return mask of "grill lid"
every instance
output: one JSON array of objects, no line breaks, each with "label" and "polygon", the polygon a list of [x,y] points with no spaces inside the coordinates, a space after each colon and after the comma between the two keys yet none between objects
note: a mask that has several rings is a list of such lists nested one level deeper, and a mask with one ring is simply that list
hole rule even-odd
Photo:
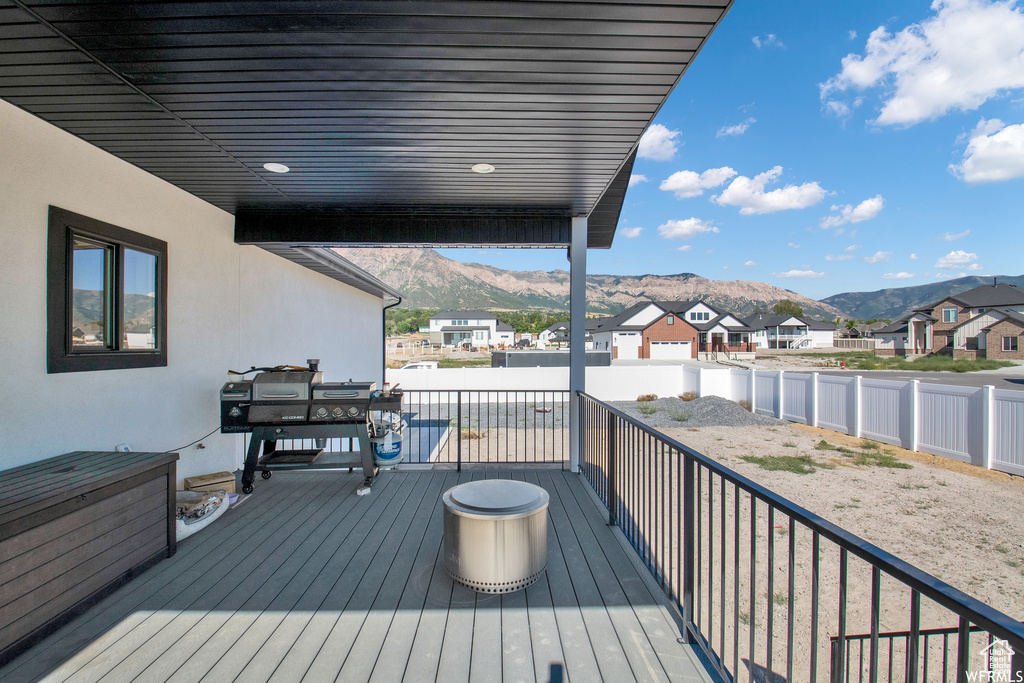
[{"label": "grill lid", "polygon": [[310,397],[311,385],[322,378],[322,373],[307,371],[276,371],[260,373],[253,378],[253,401],[275,400],[308,401]]}]

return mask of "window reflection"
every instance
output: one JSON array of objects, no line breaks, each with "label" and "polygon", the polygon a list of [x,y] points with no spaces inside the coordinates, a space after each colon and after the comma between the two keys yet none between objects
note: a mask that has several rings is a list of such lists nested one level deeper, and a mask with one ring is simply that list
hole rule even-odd
[{"label": "window reflection", "polygon": [[112,247],[76,237],[73,243],[72,282],[72,324],[71,335],[73,347],[88,348],[109,348],[111,344],[111,293],[110,278],[112,262]]},{"label": "window reflection", "polygon": [[123,292],[122,315],[124,335],[122,342],[124,349],[155,349],[156,329],[156,317],[157,259],[155,255],[127,248],[123,251]]}]

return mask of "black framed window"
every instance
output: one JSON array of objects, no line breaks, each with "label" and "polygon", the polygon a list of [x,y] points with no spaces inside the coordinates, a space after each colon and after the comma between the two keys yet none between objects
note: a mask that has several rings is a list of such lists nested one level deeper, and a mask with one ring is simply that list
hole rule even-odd
[{"label": "black framed window", "polygon": [[167,245],[164,241],[52,206],[49,213],[48,254],[48,312],[47,369],[50,373],[167,366]]},{"label": "black framed window", "polygon": [[1002,336],[1002,351],[1007,352],[1014,352],[1018,351],[1018,338],[1015,336]]}]

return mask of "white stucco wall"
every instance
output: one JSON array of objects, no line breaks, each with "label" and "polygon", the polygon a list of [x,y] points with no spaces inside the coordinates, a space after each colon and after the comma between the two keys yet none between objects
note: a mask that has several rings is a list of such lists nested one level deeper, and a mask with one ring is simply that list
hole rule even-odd
[{"label": "white stucco wall", "polygon": [[[76,450],[110,450],[124,442],[136,451],[162,451],[182,446],[219,427],[219,391],[229,369],[243,369],[255,365],[303,364],[308,357],[320,357],[326,379],[381,379],[381,300],[256,248],[233,244],[233,216],[0,100],[0,285],[0,470]],[[53,205],[168,242],[168,367],[53,374],[46,373],[46,274],[48,206]],[[242,460],[242,436],[214,434],[202,440],[206,448],[181,450],[178,477],[237,468]]]}]

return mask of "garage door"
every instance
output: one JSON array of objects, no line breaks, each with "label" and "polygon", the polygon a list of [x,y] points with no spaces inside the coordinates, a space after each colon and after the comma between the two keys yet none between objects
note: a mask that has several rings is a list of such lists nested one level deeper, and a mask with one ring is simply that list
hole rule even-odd
[{"label": "garage door", "polygon": [[691,347],[691,342],[687,341],[662,341],[660,342],[652,341],[650,345],[651,355],[651,359],[688,359],[692,358]]}]

